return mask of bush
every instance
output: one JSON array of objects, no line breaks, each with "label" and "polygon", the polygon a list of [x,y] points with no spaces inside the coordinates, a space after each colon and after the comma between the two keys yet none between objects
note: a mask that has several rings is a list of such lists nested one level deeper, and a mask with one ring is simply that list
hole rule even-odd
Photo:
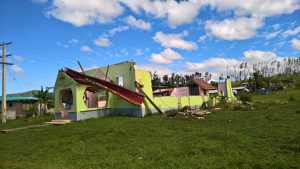
[{"label": "bush", "polygon": [[245,104],[247,102],[252,102],[252,95],[248,94],[240,94],[240,100],[243,101],[241,102]]},{"label": "bush", "polygon": [[296,114],[300,114],[300,110],[298,110],[297,109]]},{"label": "bush", "polygon": [[289,97],[289,101],[295,101],[295,99],[292,95]]},{"label": "bush", "polygon": [[171,110],[167,110],[165,111],[165,115],[168,117],[175,117],[177,114],[177,110],[173,109]]}]

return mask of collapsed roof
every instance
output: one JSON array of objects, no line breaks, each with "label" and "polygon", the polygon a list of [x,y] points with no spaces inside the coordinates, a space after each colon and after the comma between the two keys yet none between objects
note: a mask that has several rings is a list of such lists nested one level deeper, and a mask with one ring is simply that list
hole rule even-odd
[{"label": "collapsed roof", "polygon": [[131,90],[125,88],[121,86],[115,84],[111,82],[98,78],[83,74],[83,73],[67,68],[66,67],[63,71],[65,74],[74,80],[79,84],[84,84],[89,85],[95,87],[102,88],[109,91],[133,104],[137,105],[141,105],[143,103],[144,99],[144,95],[141,94]]}]

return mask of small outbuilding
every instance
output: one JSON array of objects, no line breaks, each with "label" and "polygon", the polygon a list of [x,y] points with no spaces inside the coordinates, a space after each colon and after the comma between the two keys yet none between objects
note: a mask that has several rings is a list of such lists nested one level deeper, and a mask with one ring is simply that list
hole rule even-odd
[{"label": "small outbuilding", "polygon": [[189,93],[192,96],[198,95],[205,96],[209,96],[209,92],[210,90],[214,90],[217,89],[213,86],[209,84],[209,83],[202,79],[196,79],[194,78],[188,83]]},{"label": "small outbuilding", "polygon": [[[7,112],[13,114],[15,114],[16,118],[19,118],[24,117],[28,114],[30,113],[34,113],[35,111],[35,106],[33,106],[37,103],[38,99],[39,98],[31,97],[8,97],[6,98],[7,106]],[[0,97],[0,100],[2,106],[2,97]]]}]

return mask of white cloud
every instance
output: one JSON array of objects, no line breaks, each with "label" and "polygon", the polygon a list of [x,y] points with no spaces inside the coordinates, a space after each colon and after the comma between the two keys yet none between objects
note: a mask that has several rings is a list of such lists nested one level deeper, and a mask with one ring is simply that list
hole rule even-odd
[{"label": "white cloud", "polygon": [[290,29],[285,31],[283,34],[285,37],[298,34],[300,31],[300,26],[299,26],[294,29]]},{"label": "white cloud", "polygon": [[173,60],[180,60],[184,59],[180,54],[174,51],[169,48],[166,49],[162,52],[158,54],[152,54],[150,58],[151,61],[154,62],[164,64],[169,64],[173,63]]},{"label": "white cloud", "polygon": [[203,35],[198,38],[198,42],[202,42],[205,41],[208,37],[208,35],[206,34],[204,35]]},{"label": "white cloud", "polygon": [[109,31],[110,36],[114,36],[116,33],[128,30],[130,28],[127,26],[121,26],[114,28],[110,30]]},{"label": "white cloud", "polygon": [[80,50],[84,52],[92,52],[93,51],[89,46],[85,45],[81,46]]},{"label": "white cloud", "polygon": [[170,75],[174,72],[178,74],[188,74],[188,72],[175,70],[171,70],[171,69],[165,66],[162,66],[154,64],[145,64],[143,65],[139,65],[138,68],[140,70],[145,70],[149,71],[153,73],[155,72],[160,76],[162,77],[164,75]]},{"label": "white cloud", "polygon": [[277,54],[275,52],[269,51],[250,50],[249,51],[245,51],[244,54],[244,59],[251,63],[266,62],[270,62],[275,60],[278,59]]},{"label": "white cloud", "polygon": [[46,3],[48,0],[30,0],[35,3],[42,4]]},{"label": "white cloud", "polygon": [[281,27],[280,24],[275,24],[271,27],[275,30],[281,29],[279,28]]},{"label": "white cloud", "polygon": [[73,45],[77,44],[79,41],[80,40],[74,38],[70,40],[67,42]]},{"label": "white cloud", "polygon": [[196,1],[182,1],[178,3],[175,1],[167,1],[166,10],[167,11],[166,14],[169,26],[172,28],[174,28],[180,25],[187,23],[192,23],[194,19],[198,14],[199,11],[198,10],[200,6]]},{"label": "white cloud", "polygon": [[153,62],[164,64],[169,64],[173,63],[173,61],[164,57],[160,54],[152,54],[150,60]]},{"label": "white cloud", "polygon": [[94,44],[98,46],[107,47],[111,46],[111,43],[108,38],[103,37],[99,37],[99,38],[94,40]]},{"label": "white cloud", "polygon": [[23,57],[18,55],[14,55],[13,58],[16,62],[22,61],[23,59]]},{"label": "white cloud", "polygon": [[63,44],[60,42],[56,42],[56,44],[60,46],[65,48],[69,48],[69,45],[65,44]]},{"label": "white cloud", "polygon": [[225,73],[227,70],[227,68],[232,68],[240,64],[240,60],[235,59],[217,58],[210,58],[206,60],[205,60],[200,63],[190,62],[186,62],[186,64],[185,65],[187,70],[190,71],[207,72],[205,71],[216,73]]},{"label": "white cloud", "polygon": [[157,18],[166,18],[167,22],[170,27],[174,28],[180,25],[193,22],[194,19],[198,14],[200,6],[201,6],[199,2],[194,0],[190,1],[156,1],[142,0],[144,1],[136,0],[121,0],[121,3],[122,2],[128,6],[131,10],[138,14],[140,14],[141,9],[147,13],[147,14],[151,14]]},{"label": "white cloud", "polygon": [[262,18],[283,14],[287,14],[291,13],[300,8],[300,4],[299,0],[268,0],[264,1],[258,0],[244,1],[222,0],[208,0],[200,1],[196,0],[184,1],[169,1],[133,0],[121,0],[121,2],[125,4],[133,11],[139,15],[143,10],[146,14],[150,14],[157,18],[166,18],[169,26],[173,28],[183,24],[190,23],[196,18],[198,14],[201,7],[208,6],[215,8],[219,11],[233,11],[236,17],[243,17],[248,16]]},{"label": "white cloud", "polygon": [[[300,8],[300,0],[267,0],[263,1],[259,0],[244,1],[222,0],[198,0],[180,1],[170,0],[164,1],[142,0],[90,0],[87,2],[79,0],[54,0],[50,9],[47,13],[48,16],[52,16],[62,21],[70,23],[76,26],[80,26],[98,23],[106,23],[111,21],[122,14],[124,10],[124,4],[137,14],[143,15],[143,11],[146,15],[150,15],[160,19],[165,19],[170,27],[174,28],[183,24],[192,23],[198,15],[201,8],[208,6],[222,12],[226,11],[233,12],[235,17],[255,17],[265,19],[263,18],[284,14],[289,14]],[[47,0],[32,0],[35,1],[42,2]]]},{"label": "white cloud", "polygon": [[268,0],[264,1],[258,0],[253,0],[245,2],[245,1],[220,0],[208,0],[208,4],[215,7],[219,10],[234,10],[235,14],[238,15],[251,15],[255,17],[265,17],[291,13],[296,10],[300,8],[300,2],[297,0]]},{"label": "white cloud", "polygon": [[181,34],[165,34],[161,32],[156,32],[155,36],[153,38],[155,41],[161,43],[162,46],[165,47],[172,48],[176,48],[184,50],[194,50],[198,48],[197,44],[193,42],[184,40],[183,39],[182,40],[183,36],[187,35],[187,31],[185,31]]},{"label": "white cloud", "polygon": [[214,75],[223,74],[221,73],[226,74],[228,70],[228,73],[233,72],[235,67],[238,68],[238,67],[241,63],[246,61],[251,64],[256,63],[263,62],[267,62],[269,63],[276,60],[281,60],[284,58],[277,56],[277,54],[276,53],[269,51],[249,50],[244,52],[244,56],[243,57],[238,59],[230,58],[220,58],[222,57],[216,58],[210,58],[198,63],[199,62],[186,62],[185,65],[186,69],[190,72],[192,71],[205,72],[207,71],[214,74]]},{"label": "white cloud", "polygon": [[129,16],[128,17],[124,19],[124,23],[125,22],[134,27],[137,28],[144,30],[150,30],[151,28],[151,24],[140,19],[137,19],[131,15]]},{"label": "white cloud", "polygon": [[20,66],[16,65],[12,65],[11,68],[13,72],[17,74],[21,74],[25,72],[24,71]]},{"label": "white cloud", "polygon": [[209,33],[210,34],[220,39],[227,40],[243,40],[248,39],[252,37],[256,34],[256,30],[261,27],[263,23],[261,18],[252,18],[242,17],[240,18],[230,19],[226,19],[222,21],[213,21],[211,20],[206,22],[205,28]]},{"label": "white cloud", "polygon": [[293,38],[295,39],[291,39],[293,40],[291,41],[293,49],[298,50],[300,50],[300,40]]},{"label": "white cloud", "polygon": [[275,37],[280,33],[282,32],[282,30],[278,30],[280,31],[277,31],[270,33],[265,36],[267,40],[268,40]]},{"label": "white cloud", "polygon": [[88,2],[80,0],[54,0],[52,8],[51,7],[49,11],[47,11],[47,16],[53,16],[53,17],[62,21],[70,23],[75,26],[81,26],[88,25],[96,23],[102,24],[105,23],[110,22],[115,18],[122,14],[123,10],[123,8],[117,0],[89,0]]}]

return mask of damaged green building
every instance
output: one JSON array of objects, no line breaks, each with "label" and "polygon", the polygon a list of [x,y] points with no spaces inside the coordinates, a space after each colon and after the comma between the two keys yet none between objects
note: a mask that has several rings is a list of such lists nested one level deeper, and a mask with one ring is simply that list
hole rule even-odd
[{"label": "damaged green building", "polygon": [[[151,81],[151,75],[149,71],[140,70],[132,60],[120,63],[81,72],[66,68],[59,71],[57,77],[54,90],[55,94],[55,119],[67,118],[76,121],[92,118],[96,118],[109,115],[122,115],[142,117],[150,113],[156,113],[171,109],[175,109],[186,106],[201,107],[204,102],[214,107],[216,100],[210,97],[208,93],[214,87],[205,82],[199,82],[195,81],[190,83],[188,87],[178,90],[177,95],[175,96],[154,96],[153,93]],[[231,91],[231,84],[226,85],[227,87]],[[228,94],[233,96],[232,92],[227,92]],[[180,94],[181,90],[185,94]]]}]

